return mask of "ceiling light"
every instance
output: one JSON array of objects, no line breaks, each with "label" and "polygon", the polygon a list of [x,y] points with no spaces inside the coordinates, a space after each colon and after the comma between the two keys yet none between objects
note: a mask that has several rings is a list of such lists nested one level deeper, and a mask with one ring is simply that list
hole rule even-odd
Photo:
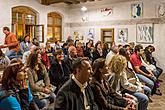
[{"label": "ceiling light", "polygon": [[83,12],[87,11],[87,9],[84,5],[82,8],[81,6],[81,11],[85,11]]}]

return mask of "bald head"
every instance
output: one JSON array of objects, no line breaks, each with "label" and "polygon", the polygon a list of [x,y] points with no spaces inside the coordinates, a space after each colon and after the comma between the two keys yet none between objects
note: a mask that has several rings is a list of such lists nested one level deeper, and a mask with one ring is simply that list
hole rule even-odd
[{"label": "bald head", "polygon": [[33,53],[36,48],[35,44],[34,46],[33,44],[30,48],[30,52]]},{"label": "bald head", "polygon": [[71,57],[73,57],[77,56],[77,50],[74,46],[70,46],[68,49],[68,52]]}]

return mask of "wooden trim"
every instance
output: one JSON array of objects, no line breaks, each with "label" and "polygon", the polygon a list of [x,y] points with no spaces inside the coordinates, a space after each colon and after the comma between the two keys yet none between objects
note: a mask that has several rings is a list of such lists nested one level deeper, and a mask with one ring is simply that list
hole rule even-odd
[{"label": "wooden trim", "polygon": [[111,46],[114,41],[114,28],[101,28],[101,41],[104,42],[104,38],[109,37],[111,38],[111,36],[106,36],[105,37],[104,32],[112,32],[112,41],[108,43],[111,43]]}]

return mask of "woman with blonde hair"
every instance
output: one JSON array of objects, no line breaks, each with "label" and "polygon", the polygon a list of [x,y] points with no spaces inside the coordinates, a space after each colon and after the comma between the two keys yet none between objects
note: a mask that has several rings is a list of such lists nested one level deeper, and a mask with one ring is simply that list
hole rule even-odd
[{"label": "woman with blonde hair", "polygon": [[[112,81],[112,84],[113,90],[114,88],[117,93],[126,93],[126,92],[132,95],[133,95],[134,100],[136,100],[137,97],[138,103],[138,110],[146,110],[148,106],[148,101],[149,101],[148,97],[144,94],[144,91],[139,91],[138,92],[139,88],[128,81],[126,72],[125,70],[127,66],[127,61],[125,57],[121,55],[115,55],[112,59],[110,63],[109,64],[110,69],[112,73],[112,78],[114,78],[110,81]],[[134,98],[135,96],[136,98]]]},{"label": "woman with blonde hair", "polygon": [[115,92],[112,88],[108,82],[105,77],[105,74],[109,73],[108,72],[108,68],[105,64],[105,59],[103,58],[99,58],[94,61],[92,66],[93,70],[92,80],[91,80],[90,84],[93,91],[95,100],[98,106],[99,106],[99,110],[127,110],[131,107],[130,106],[126,99],[125,99],[121,96],[120,95],[115,93]]}]

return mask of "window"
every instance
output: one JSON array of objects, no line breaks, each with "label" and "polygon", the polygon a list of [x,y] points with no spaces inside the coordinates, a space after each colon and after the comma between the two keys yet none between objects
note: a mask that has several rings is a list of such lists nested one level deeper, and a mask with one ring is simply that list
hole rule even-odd
[{"label": "window", "polygon": [[47,33],[47,41],[54,43],[56,40],[60,40],[61,42],[62,38],[62,17],[58,14],[54,12],[50,12],[52,13],[48,13],[48,18]]},{"label": "window", "polygon": [[36,36],[32,33],[31,29],[32,31],[32,28],[27,28],[27,25],[36,25],[36,13],[38,13],[34,10],[28,7],[24,6],[16,6],[18,7],[13,7],[12,10],[12,32],[15,33],[18,38],[19,41],[21,41],[25,38],[23,37],[28,34],[28,36],[29,34],[31,39]]}]

